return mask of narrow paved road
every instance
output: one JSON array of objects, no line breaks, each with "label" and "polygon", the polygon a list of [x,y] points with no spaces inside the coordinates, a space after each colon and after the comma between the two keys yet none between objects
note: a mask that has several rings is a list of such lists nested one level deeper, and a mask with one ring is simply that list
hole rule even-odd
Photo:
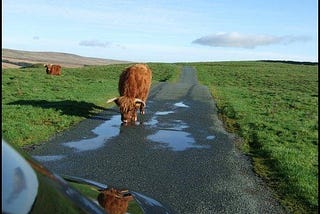
[{"label": "narrow paved road", "polygon": [[31,152],[33,156],[56,173],[78,176],[90,179],[116,187],[125,187],[142,193],[158,200],[171,209],[173,213],[189,214],[212,213],[284,213],[283,209],[272,197],[271,193],[253,173],[248,160],[235,149],[233,136],[225,132],[221,122],[218,118],[214,101],[206,87],[198,84],[195,70],[190,67],[183,67],[179,83],[161,83],[154,86],[150,94],[145,115],[138,117],[142,122],[138,124],[129,126],[120,126],[120,116],[116,108],[104,112],[98,116],[84,121],[72,129],[57,136],[47,143]]}]

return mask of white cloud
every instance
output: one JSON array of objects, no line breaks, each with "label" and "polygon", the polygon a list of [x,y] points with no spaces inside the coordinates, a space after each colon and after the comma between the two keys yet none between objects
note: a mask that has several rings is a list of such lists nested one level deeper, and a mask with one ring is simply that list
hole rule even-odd
[{"label": "white cloud", "polygon": [[79,44],[81,46],[96,47],[100,47],[104,48],[108,46],[111,43],[107,42],[101,42],[97,40],[82,40],[84,41],[80,41]]},{"label": "white cloud", "polygon": [[281,36],[259,35],[251,35],[241,34],[237,32],[233,32],[229,33],[217,33],[212,35],[204,36],[191,42],[193,43],[207,46],[220,47],[227,47],[250,48],[254,48],[257,46],[263,46],[275,44],[287,44],[295,42],[303,41],[304,42],[310,40],[310,38],[302,36]]},{"label": "white cloud", "polygon": [[118,49],[125,50],[126,48],[127,47],[123,45],[110,42],[102,42],[98,40],[83,40],[79,42],[79,46],[93,47],[96,48],[105,48],[107,47],[111,49]]}]

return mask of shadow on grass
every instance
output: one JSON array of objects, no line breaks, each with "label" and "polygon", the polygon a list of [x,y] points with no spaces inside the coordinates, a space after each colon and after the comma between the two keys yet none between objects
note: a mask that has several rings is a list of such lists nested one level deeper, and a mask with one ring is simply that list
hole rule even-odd
[{"label": "shadow on grass", "polygon": [[87,118],[89,118],[97,114],[97,111],[106,110],[108,109],[94,104],[82,101],[74,101],[70,100],[58,101],[34,100],[20,100],[12,102],[8,103],[8,105],[26,105],[43,108],[44,109],[53,109],[57,111],[60,111],[62,115],[63,114],[73,116],[77,116]]}]

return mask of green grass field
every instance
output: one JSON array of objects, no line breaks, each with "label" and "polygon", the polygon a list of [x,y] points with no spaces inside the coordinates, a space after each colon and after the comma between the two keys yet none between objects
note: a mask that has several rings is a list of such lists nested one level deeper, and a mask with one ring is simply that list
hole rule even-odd
[{"label": "green grass field", "polygon": [[[255,171],[260,175],[276,190],[279,200],[293,213],[316,213],[318,208],[318,67],[314,65],[295,64],[275,62],[218,62],[214,63],[187,63],[197,68],[199,81],[208,86],[217,102],[220,115],[227,129],[238,134],[244,141],[239,147],[243,151],[252,157]],[[46,74],[43,68],[7,69],[2,70],[2,135],[7,141],[20,147],[37,144],[46,141],[56,133],[66,130],[80,121],[112,106],[105,100],[118,95],[117,86],[119,74],[128,64],[103,66],[91,66],[80,68],[63,68],[63,76],[50,76]],[[164,81],[173,81],[177,79],[182,64],[149,63],[153,73],[153,83]]]},{"label": "green grass field", "polygon": [[210,88],[213,96],[218,104],[220,115],[228,130],[236,133],[243,138],[244,143],[241,147],[242,150],[253,157],[255,171],[266,179],[277,191],[279,199],[294,213],[316,213],[318,206],[318,69],[317,65],[308,65],[273,62],[224,62],[222,63],[203,63],[191,64],[197,69],[199,81]]},{"label": "green grass field", "polygon": [[[118,64],[120,65],[97,66],[89,66],[81,68],[63,68],[62,76],[53,76],[47,75],[43,67],[34,66],[34,68],[14,69],[6,69],[2,70],[2,132],[3,136],[8,142],[16,145],[22,147],[40,143],[46,141],[56,133],[67,129],[80,121],[106,109],[114,104],[106,104],[107,100],[118,95],[118,79],[121,72],[129,64]],[[173,80],[178,77],[179,66],[170,64],[158,63],[150,63],[149,65],[153,72],[153,83],[164,81]]]}]

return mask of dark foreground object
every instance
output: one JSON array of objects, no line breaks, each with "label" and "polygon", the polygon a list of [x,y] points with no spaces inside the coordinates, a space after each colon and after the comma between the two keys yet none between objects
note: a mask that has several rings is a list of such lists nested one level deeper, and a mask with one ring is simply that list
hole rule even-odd
[{"label": "dark foreground object", "polygon": [[127,190],[120,190],[113,188],[109,188],[105,185],[90,180],[69,176],[60,176],[50,171],[27,155],[22,152],[20,153],[4,141],[2,139],[2,169],[4,173],[2,173],[2,213],[66,213],[123,214],[127,212],[134,213],[169,213],[165,207],[155,200],[138,193]]}]

